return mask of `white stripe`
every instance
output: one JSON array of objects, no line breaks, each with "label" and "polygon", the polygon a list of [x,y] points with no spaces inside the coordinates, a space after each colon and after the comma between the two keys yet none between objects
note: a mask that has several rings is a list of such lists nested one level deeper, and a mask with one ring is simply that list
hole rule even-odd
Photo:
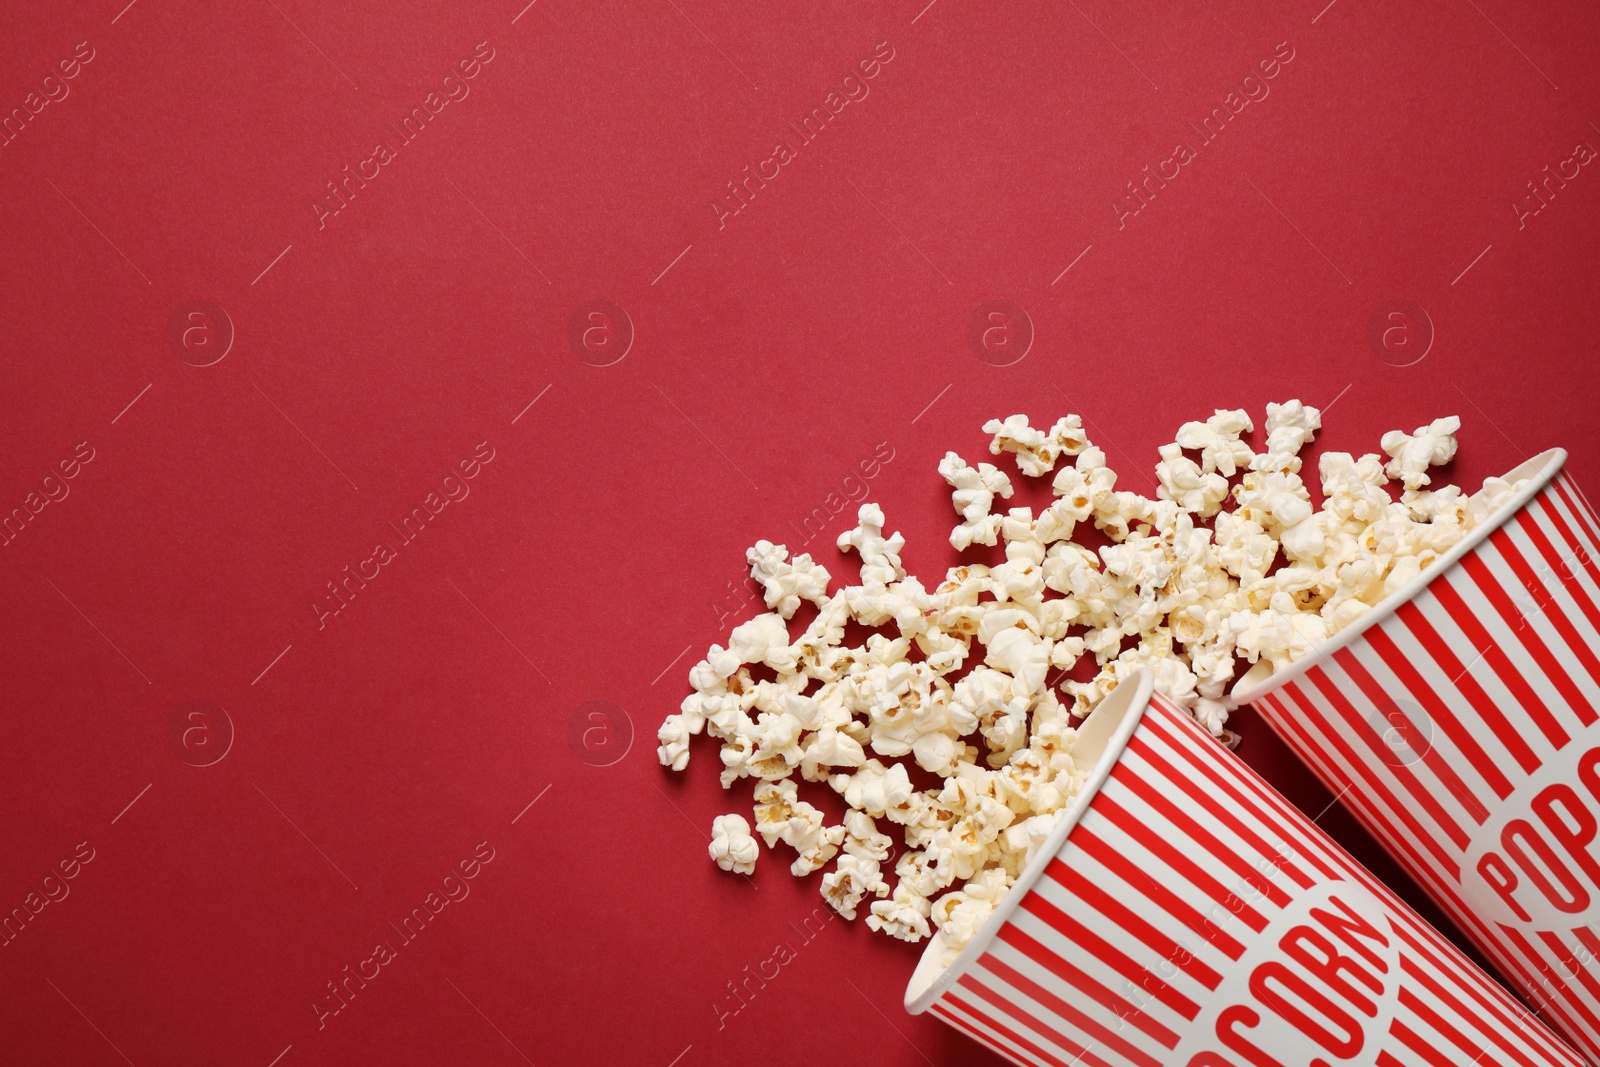
[{"label": "white stripe", "polygon": [[[1023,1050],[1017,1045],[1001,1037],[982,1021],[975,1018],[972,1014],[953,1002],[946,996],[938,1002],[943,1009],[962,1019],[976,1032],[983,1035],[986,1043],[996,1051],[1027,1067],[1051,1067],[1046,1062]],[[959,994],[963,1000],[992,1018],[998,1013],[990,1003],[982,1001],[970,989],[960,989]]]},{"label": "white stripe", "polygon": [[[1513,1019],[1522,1018],[1523,1010],[1499,985],[1489,982],[1476,965],[1466,959],[1455,947],[1426,925],[1389,890],[1364,870],[1355,875],[1388,904],[1397,923],[1410,932],[1411,936],[1444,962],[1448,986],[1461,991],[1462,999],[1466,999],[1465,987],[1470,985],[1498,1005],[1504,1014]],[[1516,960],[1524,969],[1537,969],[1507,943],[1495,938],[1477,937],[1477,941],[1487,956],[1507,975],[1514,973],[1511,963]],[[1445,906],[1463,928],[1471,928],[1470,917],[1464,917],[1456,908]],[[1336,869],[1350,870],[1354,866],[1342,853],[1335,859]],[[1399,861],[1426,887],[1428,883],[1407,860]],[[1408,955],[1422,964],[1421,958],[1408,951]],[[1548,1047],[1552,1052],[1562,1047],[1551,1043]],[[1557,1059],[1565,1062],[1565,1054],[1563,1048]],[[1443,894],[1435,893],[1435,898],[1443,904]],[[1318,854],[1329,855],[1326,849],[1317,849]],[[1542,1030],[1539,1042],[1547,1041]],[[1376,833],[1376,828],[1369,823],[1369,829]],[[1429,966],[1431,973],[1441,973]]]},{"label": "white stripe", "polygon": [[[1507,622],[1480,589],[1476,579],[1464,571],[1456,584],[1465,601],[1482,604],[1479,619],[1500,651],[1507,657],[1514,671],[1534,693],[1556,722],[1569,734],[1581,725],[1566,704],[1566,699],[1539,663],[1527,639],[1530,633],[1555,640],[1555,649],[1565,648],[1550,621],[1537,611],[1528,611],[1525,628]],[[1515,607],[1519,597],[1527,607],[1529,596],[1510,565],[1496,548],[1486,541],[1473,551],[1491,577]],[[1521,726],[1543,738],[1543,730],[1535,724],[1530,708],[1521,707],[1520,701],[1516,706],[1526,716]],[[1532,550],[1535,561],[1540,557],[1525,541],[1517,546],[1525,556]],[[1513,728],[1519,728],[1518,719],[1511,718]]]},{"label": "white stripe", "polygon": [[[1115,968],[1076,943],[1024,908],[1020,908],[1012,914],[1011,925],[1040,943],[1045,948],[1063,958],[1068,959],[1083,972],[1132,1006],[1139,1015],[1151,1020],[1180,1035],[1191,1024],[1180,1013],[1158,1000],[1147,991],[1130,991],[1127,987],[1131,983]],[[1093,931],[1120,948],[1117,933],[1107,928],[1097,928],[1090,924]],[[1018,970],[1038,980],[1037,972],[1017,965]],[[1083,922],[1085,915],[1081,912],[1071,916],[1077,921]],[[1130,1021],[1127,1028],[1132,1031],[1134,1024]]]},{"label": "white stripe", "polygon": [[[1062,979],[1015,948],[996,941],[984,961],[997,960],[1079,1009],[1088,1017],[1159,1063],[1169,1051],[1152,1037],[1140,1030],[1131,1022],[1126,1023],[1121,1031],[1117,1030],[1115,1013],[1078,990],[1077,986]],[[1046,1013],[1036,1018],[1056,1020],[1051,1024],[1063,1033],[1082,1036],[1092,1046],[1103,1044],[1097,1039],[1090,1038],[1087,1032],[1073,1027],[1054,1013],[1040,1005],[1040,1010]],[[1070,954],[1072,964],[1082,966],[1088,954],[1080,950]]]},{"label": "white stripe", "polygon": [[[1431,726],[1431,748],[1490,813],[1500,801],[1494,788],[1468,755],[1446,731],[1425,700],[1409,686],[1403,684],[1396,673],[1367,640],[1357,640],[1350,649],[1379,685],[1394,698],[1408,700],[1426,715]],[[1450,677],[1402,623],[1394,619],[1382,629],[1406,664],[1415,670],[1429,693],[1444,694],[1450,691]],[[1471,740],[1481,746],[1485,754],[1502,751],[1503,745],[1464,699],[1451,700],[1441,695],[1438,702],[1445,705]],[[1450,803],[1464,829],[1471,834],[1478,824],[1432,771],[1424,771],[1427,781],[1439,782],[1435,793]]]},{"label": "white stripe", "polygon": [[[1276,886],[1291,898],[1302,890],[1281,867],[1269,866],[1273,856],[1264,856],[1225,820],[1213,814],[1214,805],[1185,804],[1184,796],[1207,795],[1207,789],[1193,780],[1180,789],[1161,779],[1146,761],[1135,755],[1127,759],[1154,788],[1157,793],[1173,801],[1200,826],[1254,869],[1259,861],[1266,869],[1257,871],[1257,880]],[[1271,922],[1282,910],[1208,847],[1186,847],[1191,839],[1144,801],[1130,793],[1124,805],[1135,819],[1151,827],[1161,827],[1160,836],[1176,843],[1178,849],[1202,871]],[[1212,898],[1163,863],[1152,876],[1158,884],[1174,890],[1179,897],[1205,915],[1212,904]],[[1234,811],[1235,818],[1271,846],[1276,832],[1242,811]],[[1257,935],[1241,919],[1218,925],[1245,945]],[[1183,759],[1174,752],[1160,753],[1171,763]],[[1215,901],[1222,915],[1232,920],[1223,901]],[[1292,859],[1296,851],[1292,843],[1284,842]],[[1152,747],[1159,743],[1152,737]]]},{"label": "white stripe", "polygon": [[[1373,792],[1365,788],[1353,788],[1345,796],[1361,822],[1386,848],[1408,874],[1443,905],[1447,889],[1459,893],[1457,870],[1444,870],[1428,850],[1422,837],[1412,831],[1387,804],[1378,800]],[[1334,861],[1338,868],[1351,869],[1351,860],[1341,851]],[[1385,818],[1394,829],[1392,834],[1379,825],[1379,817]],[[1379,895],[1392,903],[1398,901],[1383,888]],[[1422,817],[1419,821],[1425,834],[1432,821]],[[1311,722],[1311,717],[1297,711],[1299,722]],[[1376,892],[1383,887],[1367,876]],[[1456,851],[1446,841],[1445,846],[1450,854]],[[1407,858],[1408,853],[1417,857],[1415,861]],[[1347,774],[1345,781],[1352,781],[1352,775]],[[1458,913],[1457,922],[1463,919]]]},{"label": "white stripe", "polygon": [[[1148,885],[1138,878],[1133,884],[1124,881],[1087,854],[1068,847],[1063,860],[1099,890],[1130,909],[1168,941],[1181,945],[1199,961],[1218,973],[1225,973],[1234,965],[1226,954],[1160,907],[1148,902]],[[1059,883],[1040,881],[1033,888],[1046,900],[1083,923],[1151,973],[1160,973],[1165,956],[1122,928],[1112,926],[1112,919],[1099,919],[1097,910]],[[1112,849],[1128,854],[1159,885],[1165,876],[1163,866],[1155,862],[1143,849],[1136,850],[1130,838],[1095,828]],[[1212,994],[1198,979],[1183,971],[1168,979],[1167,984],[1194,1002],[1204,1003]],[[1228,933],[1237,936],[1235,926],[1224,927]]]},{"label": "white stripe", "polygon": [[1546,564],[1526,534],[1512,524],[1505,528],[1514,547],[1534,569],[1539,582],[1539,602],[1536,606],[1510,564],[1498,549],[1486,544],[1479,547],[1479,556],[1524,616],[1515,632],[1519,663],[1525,655],[1526,678],[1559,723],[1571,734],[1584,730],[1584,725],[1554,682],[1538,664],[1527,643],[1530,637],[1540,639],[1557,661],[1557,665],[1587,698],[1592,706],[1600,702],[1600,682],[1590,676],[1549,617],[1550,612],[1559,612],[1573,627],[1589,649],[1600,648],[1600,637],[1589,626],[1580,609],[1559,580],[1546,580],[1542,571]]},{"label": "white stripe", "polygon": [[[1391,977],[1471,1041],[1485,1042],[1504,1025],[1479,1009],[1469,987],[1512,1020],[1522,1016],[1514,1002],[1297,812],[1262,799],[1252,787],[1248,771],[1229,757],[1196,748],[1185,730],[1170,744],[1143,728],[1123,758],[1126,769],[1250,863],[1259,856],[1217,812],[1218,786],[1192,769],[1179,752],[1197,752],[1266,816],[1264,821],[1229,801],[1232,816],[1269,845],[1283,838],[1297,867],[1320,883],[1311,859],[1373,890],[1389,913],[1391,923],[1442,959],[1438,968],[1400,943],[1395,947],[1459,1001],[1468,1019],[1401,972]],[[1049,959],[1039,962],[999,939],[969,972],[973,981],[1013,1007],[1005,1011],[960,985],[950,991],[1067,1064],[1076,1061],[1084,1045],[1110,1063],[1124,1062],[1121,1056],[994,974],[989,965],[998,960],[1161,1063],[1169,1054],[1156,1039],[1129,1022],[1118,1031],[1116,1014],[1052,971]],[[1202,962],[1226,977],[1239,966],[1176,918],[1147,902],[1145,876],[1204,914],[1210,899],[1091,806],[1080,825],[1139,873],[1126,882],[1083,852],[1078,834],[1068,837],[1059,857],[1078,876],[1193,953]],[[1208,847],[1202,848],[1121,783],[1112,779],[1099,795],[1123,808],[1140,834],[1161,834],[1224,887],[1247,895],[1255,891]],[[1107,919],[1047,874],[1030,890],[1094,932],[1151,974],[1161,977],[1162,955]],[[1023,908],[1014,913],[1010,923],[1123,1000],[1132,1001],[1121,973]],[[1276,698],[1310,731],[1330,770],[1344,763],[1327,744],[1328,731],[1348,733],[1326,707],[1308,715],[1280,691]],[[1506,1039],[1535,1062],[1580,1065],[1533,1027],[1513,1027]],[[947,995],[941,1006],[988,1036],[987,1044],[1020,1063],[1037,1066],[1040,1060],[951,1004]],[[1141,1013],[1178,1035],[1210,1023],[1210,1010],[1192,1024],[1151,996]],[[1454,1044],[1398,1003],[1395,1014],[1429,1046],[1460,1060]],[[1165,984],[1193,1002],[1214,1010],[1216,996],[1179,970]],[[1251,951],[1261,949],[1261,937],[1232,915],[1224,915],[1216,924]],[[1380,685],[1399,684],[1368,647],[1356,653]],[[1402,1064],[1427,1063],[1387,1034],[1377,1044]],[[1301,891],[1287,873],[1269,868],[1272,880],[1293,898]],[[1282,913],[1264,896],[1249,903],[1270,922]],[[1346,694],[1358,692],[1335,666],[1326,676]],[[1158,772],[1143,753],[1158,754],[1173,768],[1173,775]],[[1501,1063],[1505,1055],[1492,1045],[1483,1062]],[[1025,1014],[1061,1036],[1054,1038],[1023,1020]],[[1489,944],[1489,955],[1504,964],[1503,945]],[[1358,807],[1372,804],[1359,788],[1351,793]],[[1393,775],[1375,754],[1373,772]],[[1419,842],[1407,842],[1418,856],[1428,855]],[[1461,827],[1470,834],[1472,825],[1462,812]],[[1493,796],[1485,784],[1481,797],[1487,805]]]},{"label": "white stripe", "polygon": [[[1549,565],[1518,524],[1508,524],[1507,531],[1532,566],[1545,589],[1578,631],[1579,640],[1588,642],[1590,648],[1600,647],[1600,635],[1589,621],[1578,599],[1580,593],[1591,603],[1600,602],[1600,588],[1578,557],[1580,550],[1594,560],[1599,552],[1581,539],[1577,544],[1564,539],[1548,515],[1555,514],[1572,530],[1574,519],[1565,510],[1558,498],[1546,497],[1535,501],[1527,521],[1541,529],[1561,562],[1568,565],[1566,572],[1557,566],[1551,574],[1545,574]],[[1544,503],[1552,505],[1548,509],[1536,506]]]},{"label": "white stripe", "polygon": [[[1481,655],[1433,596],[1418,597],[1417,605],[1466,669],[1465,674],[1476,682],[1490,701],[1501,711],[1512,729],[1518,733],[1541,762],[1548,760],[1557,752],[1501,679],[1486,655]],[[1462,570],[1454,566],[1451,570],[1452,584],[1466,609],[1484,625],[1490,641],[1498,644],[1498,650],[1509,654],[1514,650],[1501,643],[1507,640],[1505,626],[1496,624],[1499,615]],[[1508,761],[1507,768],[1514,785],[1525,778],[1515,761]],[[1460,698],[1462,707],[1471,706],[1463,694]]]},{"label": "white stripe", "polygon": [[[1398,798],[1411,799],[1403,782],[1414,779],[1469,838],[1480,823],[1430,763],[1441,763],[1453,771],[1486,812],[1498,801],[1494,792],[1478,775],[1437,722],[1433,722],[1424,702],[1395,676],[1381,655],[1364,639],[1351,646],[1352,655],[1391,699],[1404,699],[1422,711],[1431,727],[1431,736],[1418,740],[1421,750],[1427,757],[1396,765],[1368,751],[1363,737],[1347,737],[1367,762],[1370,779],[1385,782]],[[1368,729],[1374,731],[1379,747],[1386,748],[1381,727],[1373,727],[1373,718],[1381,718],[1381,711],[1338,664],[1329,662],[1330,673]],[[1430,822],[1434,818],[1417,806],[1413,811]],[[1441,843],[1454,851],[1448,839],[1441,838]]]},{"label": "white stripe", "polygon": [[[1063,1062],[1070,1062],[1086,1047],[1093,1049],[1100,1045],[1097,1041],[984,968],[974,967],[974,977],[1015,1009],[1012,1013],[999,1011],[991,1002],[978,998],[971,1000],[975,1008],[989,1014],[1002,1016],[1001,1020],[1010,1028],[1056,1056]],[[1057,1040],[1022,1018],[1023,1012],[1032,1017],[1042,1027],[1050,1027],[1062,1036]]]}]

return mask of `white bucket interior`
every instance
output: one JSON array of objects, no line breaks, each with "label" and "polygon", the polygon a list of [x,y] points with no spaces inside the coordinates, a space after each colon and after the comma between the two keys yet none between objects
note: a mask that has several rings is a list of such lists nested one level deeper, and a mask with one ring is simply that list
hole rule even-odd
[{"label": "white bucket interior", "polygon": [[1410,600],[1508,521],[1548,484],[1559,471],[1567,455],[1563,449],[1551,449],[1527,459],[1502,477],[1509,483],[1527,479],[1527,484],[1433,563],[1386,597],[1344,629],[1311,649],[1292,663],[1277,671],[1263,658],[1241,676],[1228,696],[1236,706],[1251,703],[1327,659],[1335,652],[1353,642],[1362,632],[1386,619],[1399,607]]},{"label": "white bucket interior", "polygon": [[905,993],[905,1009],[914,1014],[925,1011],[982,954],[1061,847],[1116,763],[1143,714],[1153,689],[1153,675],[1143,669],[1116,687],[1078,727],[1072,753],[1074,764],[1088,777],[1082,789],[1068,804],[1059,823],[1021,874],[997,909],[949,967],[942,966],[944,945],[937,933],[928,940]]}]

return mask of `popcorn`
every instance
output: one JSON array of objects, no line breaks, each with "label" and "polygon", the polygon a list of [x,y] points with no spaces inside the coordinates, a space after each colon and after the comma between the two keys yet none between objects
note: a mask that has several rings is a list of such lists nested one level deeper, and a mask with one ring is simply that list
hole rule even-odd
[{"label": "popcorn", "polygon": [[784,619],[791,618],[802,602],[807,601],[820,606],[827,600],[827,587],[831,577],[826,569],[812,561],[807,553],[788,561],[786,547],[761,540],[746,553],[753,578],[763,585],[766,604]]},{"label": "popcorn", "polygon": [[1222,474],[1207,471],[1200,465],[1182,455],[1182,449],[1177,443],[1160,447],[1161,462],[1157,464],[1156,473],[1159,484],[1158,493],[1162,499],[1174,501],[1185,510],[1209,517],[1217,513],[1228,492],[1228,481]]},{"label": "popcorn", "polygon": [[756,830],[772,849],[780,840],[796,850],[799,856],[791,865],[791,872],[796,876],[802,876],[822,867],[838,853],[838,847],[845,834],[844,826],[824,827],[821,811],[804,801],[798,800],[795,782],[786,780],[777,782],[764,782],[755,792]]},{"label": "popcorn", "polygon": [[[1050,505],[993,510],[1015,490],[1006,472],[948,453],[938,464],[959,517],[949,539],[959,551],[978,543],[1003,550],[1003,562],[958,565],[928,584],[905,572],[902,534],[886,534],[883,509],[867,502],[836,544],[860,557],[860,580],[835,589],[823,564],[761,540],[745,556],[769,610],[739,625],[688,671],[690,691],[657,730],[659,762],[681,772],[700,733],[718,745],[723,788],[753,778],[754,828],[738,814],[717,817],[708,853],[723,869],[749,874],[759,853],[755,837],[793,849],[796,877],[823,870],[819,892],[839,914],[906,941],[936,937],[946,964],[970,943],[1066,816],[1092,768],[1074,759],[1074,722],[1141,668],[1151,669],[1158,689],[1227,745],[1238,739],[1226,729],[1239,660],[1254,664],[1251,675],[1288,667],[1411,582],[1515,495],[1523,483],[1490,478],[1478,494],[1433,484],[1430,470],[1454,456],[1459,419],[1442,417],[1410,433],[1385,433],[1379,453],[1326,452],[1319,457],[1320,508],[1302,476],[1302,452],[1322,426],[1319,410],[1291,400],[1267,405],[1261,452],[1243,439],[1256,431],[1248,411],[1219,409],[1203,421],[1186,422],[1158,455],[1155,498],[1116,488],[1117,477],[1074,415],[1038,430],[1022,414],[985,423],[991,454],[1010,453],[1025,478],[1050,478]],[[848,809],[838,825],[800,796],[828,785]],[[1090,522],[1110,540],[1094,550],[1074,538]],[[852,626],[871,629],[864,641],[846,640]],[[906,849],[886,874],[898,838]]]},{"label": "popcorn", "polygon": [[689,757],[688,739],[692,731],[684,714],[668,715],[657,733],[661,744],[658,750],[658,757],[661,763],[675,771],[681,771],[686,767]]},{"label": "popcorn", "polygon": [[988,463],[980,463],[977,468],[969,467],[955,452],[949,452],[939,464],[938,472],[954,490],[952,501],[963,522],[952,531],[949,542],[959,550],[965,550],[974,543],[994,545],[1002,517],[989,514],[995,494],[1007,499],[1013,495],[1014,489],[1006,475]]},{"label": "popcorn", "polygon": [[939,932],[943,966],[947,967],[954,963],[961,951],[982,926],[1008,892],[1011,883],[1003,870],[988,870],[968,881],[962,889],[945,895],[931,908],[930,915]]},{"label": "popcorn", "polygon": [[739,814],[726,814],[717,817],[713,822],[712,839],[708,849],[710,857],[722,870],[747,875],[753,873],[758,856],[759,848],[747,821]]},{"label": "popcorn", "polygon": [[891,900],[874,902],[866,922],[870,929],[882,931],[901,940],[916,942],[929,936],[930,932],[927,917],[932,908],[928,900],[910,890],[902,881],[896,885]]},{"label": "popcorn", "polygon": [[991,454],[998,455],[1003,451],[1014,452],[1019,468],[1025,475],[1039,477],[1050,472],[1062,454],[1076,455],[1089,445],[1083,432],[1080,415],[1069,415],[1059,420],[1048,433],[1031,428],[1025,415],[1017,414],[1003,420],[991,420],[984,424],[983,432],[995,435],[990,447]]},{"label": "popcorn", "polygon": [[1268,439],[1266,451],[1251,460],[1251,470],[1296,473],[1302,468],[1298,454],[1312,439],[1316,430],[1321,426],[1320,410],[1303,405],[1299,400],[1292,400],[1282,405],[1271,403],[1267,405],[1267,424]]},{"label": "popcorn", "polygon": [[1201,469],[1207,473],[1218,473],[1226,477],[1232,477],[1238,469],[1249,467],[1256,457],[1248,445],[1240,440],[1241,435],[1254,430],[1253,423],[1248,413],[1242,409],[1232,410],[1217,409],[1212,417],[1203,422],[1185,423],[1179,430],[1174,442],[1182,449],[1201,451]]},{"label": "popcorn", "polygon": [[856,908],[868,893],[881,898],[889,893],[889,885],[882,878],[877,861],[847,854],[840,857],[835,870],[824,875],[822,881],[822,895],[835,910],[846,919],[853,920],[856,916]]},{"label": "popcorn", "polygon": [[738,657],[741,663],[762,663],[781,673],[792,673],[796,664],[796,655],[789,643],[787,626],[781,614],[770,613],[757,616],[735,628],[729,638],[729,651]]},{"label": "popcorn", "polygon": [[1452,416],[1438,419],[1427,425],[1416,429],[1411,436],[1395,429],[1385,433],[1381,440],[1382,450],[1392,458],[1384,468],[1389,477],[1401,480],[1409,491],[1430,484],[1427,468],[1447,463],[1455,454],[1457,447],[1455,436],[1460,427],[1459,417]]},{"label": "popcorn", "polygon": [[905,543],[903,536],[897,533],[888,538],[883,537],[882,530],[885,519],[882,511],[876,504],[866,504],[859,509],[857,527],[840,535],[837,541],[839,550],[857,549],[862,559],[861,572],[862,585],[868,589],[885,586],[905,576],[898,553]]}]

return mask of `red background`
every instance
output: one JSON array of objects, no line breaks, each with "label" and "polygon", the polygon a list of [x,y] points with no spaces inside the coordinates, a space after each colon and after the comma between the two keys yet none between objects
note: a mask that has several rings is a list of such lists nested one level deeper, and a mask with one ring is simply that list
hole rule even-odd
[{"label": "red background", "polygon": [[[0,909],[16,908],[82,840],[96,857],[0,954],[0,1060],[21,1063],[628,1063],[991,1063],[964,1037],[899,1005],[918,950],[837,922],[720,1029],[711,1003],[822,900],[772,854],[749,885],[707,862],[704,835],[715,813],[748,809],[748,787],[721,795],[714,748],[701,744],[682,778],[656,765],[653,736],[696,654],[754,608],[727,595],[755,538],[780,539],[882,441],[895,453],[870,484],[925,579],[950,565],[948,493],[933,467],[949,447],[977,461],[987,417],[1081,411],[1131,488],[1147,487],[1156,446],[1209,410],[1297,397],[1330,408],[1319,446],[1371,451],[1382,431],[1459,412],[1466,484],[1559,444],[1581,483],[1600,485],[1595,347],[1600,175],[1589,165],[1520,229],[1511,201],[1583,141],[1600,148],[1600,11],[1581,2],[1282,3],[811,3],[780,11],[714,0],[356,3],[103,1],[10,11],[0,107],[12,109],[83,39],[96,56],[0,153],[5,388],[0,395],[0,507],[9,513],[82,440],[96,457],[1,553]],[[721,230],[708,204],[884,40],[895,50],[869,89]],[[496,857],[423,934],[320,1031],[312,1003],[482,840]],[[483,40],[495,59],[322,230],[310,202]],[[1122,230],[1109,203],[1285,40],[1296,58]],[[484,440],[496,458],[322,630],[311,603]],[[978,360],[964,338],[974,308],[997,297],[1025,308],[1037,334],[1027,358],[1003,369]],[[595,298],[623,306],[637,334],[625,360],[597,369],[568,348],[567,318]],[[237,339],[215,366],[191,367],[167,345],[168,317],[195,298],[226,309]],[[220,763],[190,767],[167,740],[174,709],[195,699],[223,706],[237,734]],[[1420,305],[1437,334],[1424,360],[1393,367],[1367,341],[1368,318],[1392,299]],[[591,699],[620,706],[635,738],[620,762],[600,767],[567,741],[569,721]],[[1315,815],[1330,798],[1243,714],[1243,756]],[[1386,878],[1396,873],[1337,808],[1321,821]],[[843,514],[808,549],[835,565]]]}]

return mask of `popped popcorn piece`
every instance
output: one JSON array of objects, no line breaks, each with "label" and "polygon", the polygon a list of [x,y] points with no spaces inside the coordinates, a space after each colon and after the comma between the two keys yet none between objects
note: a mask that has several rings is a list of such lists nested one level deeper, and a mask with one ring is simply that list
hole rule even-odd
[{"label": "popped popcorn piece", "polygon": [[1427,468],[1447,463],[1454,456],[1457,448],[1456,433],[1460,427],[1460,420],[1455,415],[1434,420],[1426,426],[1418,427],[1410,436],[1396,429],[1383,434],[1381,448],[1391,459],[1384,469],[1390,478],[1401,480],[1408,490],[1414,490],[1431,483]]},{"label": "popped popcorn piece", "polygon": [[827,589],[831,577],[826,569],[812,560],[809,554],[802,554],[789,561],[786,547],[760,539],[747,553],[752,577],[763,585],[766,605],[785,619],[791,618],[804,600],[820,606],[828,599]]},{"label": "popped popcorn piece", "polygon": [[890,936],[906,941],[915,943],[929,936],[928,916],[932,907],[927,899],[911,891],[902,881],[895,887],[891,899],[876,901],[871,906],[871,914],[865,919],[869,928],[885,932]]},{"label": "popped popcorn piece", "polygon": [[1010,882],[1003,870],[994,869],[978,873],[959,890],[945,895],[931,908],[930,916],[938,931],[943,965],[947,967],[954,963],[961,951],[983,925],[1009,891]]},{"label": "popped popcorn piece", "polygon": [[987,463],[980,463],[976,468],[970,467],[955,452],[949,452],[939,464],[938,472],[953,489],[952,501],[963,522],[951,532],[950,543],[959,550],[965,550],[975,543],[994,546],[1001,522],[1001,516],[989,514],[995,495],[1009,499],[1015,490],[1005,473]]},{"label": "popped popcorn piece", "polygon": [[1181,426],[1174,440],[1182,449],[1201,451],[1201,469],[1207,473],[1218,473],[1231,478],[1240,468],[1248,468],[1256,457],[1249,445],[1240,440],[1242,435],[1255,429],[1248,413],[1241,409],[1229,410],[1217,409],[1212,416],[1203,422],[1189,422]]},{"label": "popped popcorn piece", "polygon": [[885,539],[882,530],[885,520],[882,510],[875,504],[865,504],[859,509],[857,527],[838,536],[837,545],[842,552],[855,548],[861,556],[861,583],[868,588],[885,586],[906,576],[898,554],[905,542],[903,535],[896,533]]},{"label": "popped popcorn piece", "polygon": [[1028,476],[1039,477],[1050,472],[1063,454],[1076,455],[1089,445],[1082,429],[1081,417],[1076,415],[1063,416],[1048,432],[1031,428],[1026,415],[1016,414],[1002,420],[989,420],[983,427],[983,432],[995,435],[989,449],[991,454],[998,455],[1003,451],[1014,453],[1020,470]]},{"label": "popped popcorn piece", "polygon": [[692,732],[684,714],[668,715],[657,733],[661,744],[658,748],[658,758],[661,763],[675,771],[683,771],[689,759],[689,749],[688,740]]},{"label": "popped popcorn piece", "polygon": [[759,847],[747,821],[737,813],[717,816],[713,823],[712,838],[708,850],[711,859],[724,871],[748,875],[753,873],[759,852]]},{"label": "popped popcorn piece", "polygon": [[1281,405],[1268,403],[1266,427],[1268,435],[1266,450],[1251,461],[1251,470],[1297,473],[1302,467],[1298,454],[1313,438],[1316,430],[1321,427],[1321,414],[1318,409],[1304,405],[1296,399]]},{"label": "popped popcorn piece", "polygon": [[807,802],[798,800],[795,782],[785,780],[776,782],[763,782],[755,791],[756,830],[772,849],[780,840],[796,850],[799,856],[791,865],[791,873],[799,877],[821,868],[838,853],[838,847],[846,833],[843,825],[824,827],[822,812]]},{"label": "popped popcorn piece", "polygon": [[796,664],[796,654],[789,642],[787,626],[782,614],[768,613],[759,615],[736,627],[730,635],[729,650],[743,663],[762,663],[781,673],[792,673]]},{"label": "popped popcorn piece", "polygon": [[823,897],[844,918],[852,920],[856,917],[856,907],[869,894],[880,898],[889,894],[890,888],[881,875],[878,861],[853,854],[839,856],[835,870],[824,874],[821,889]]},{"label": "popped popcorn piece", "polygon": [[1162,460],[1155,467],[1159,484],[1158,493],[1161,499],[1173,501],[1185,510],[1209,517],[1217,513],[1228,494],[1228,480],[1222,474],[1205,471],[1201,465],[1183,455],[1181,446],[1177,444],[1163,445],[1159,451]]}]

